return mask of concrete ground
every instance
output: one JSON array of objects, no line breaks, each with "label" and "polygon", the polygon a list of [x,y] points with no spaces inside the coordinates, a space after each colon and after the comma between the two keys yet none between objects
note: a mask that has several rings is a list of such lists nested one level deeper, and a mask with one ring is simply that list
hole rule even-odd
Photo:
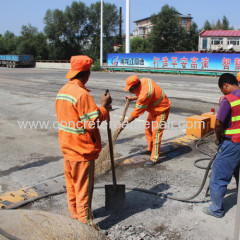
[{"label": "concrete ground", "polygon": [[[103,229],[107,231],[111,239],[232,239],[234,230],[236,205],[236,191],[234,179],[230,185],[225,203],[226,209],[226,216],[221,219],[216,219],[201,212],[202,207],[209,205],[209,197],[204,198],[204,190],[192,203],[184,203],[162,198],[129,189],[135,187],[170,193],[177,196],[189,196],[196,192],[205,172],[193,166],[194,161],[205,156],[195,150],[194,142],[173,152],[161,156],[160,163],[152,168],[143,168],[143,160],[149,156],[139,156],[139,162],[124,164],[116,170],[119,183],[125,184],[128,189],[126,195],[126,209],[119,212],[105,211],[104,206],[105,194],[102,188],[106,184],[111,183],[111,173],[97,177],[95,182],[96,188],[94,192],[93,207],[96,222]],[[63,158],[58,144],[57,130],[54,124],[56,120],[54,103],[57,92],[66,81],[65,76],[67,70],[41,69],[12,69],[0,68],[0,99],[1,103],[0,112],[0,126],[1,130],[0,143],[1,148],[0,155],[0,194],[3,195],[8,192],[13,191],[58,177],[63,174]],[[152,77],[163,89],[172,102],[172,107],[168,122],[171,123],[163,136],[163,144],[185,135],[185,128],[183,124],[188,116],[209,112],[212,107],[218,108],[218,100],[221,94],[217,86],[217,79],[212,77],[181,76],[157,74],[139,74],[140,77]],[[111,114],[112,130],[118,123],[124,107],[124,81],[131,73],[92,73],[87,87],[91,89],[93,97],[98,105],[101,94],[108,88],[113,98],[113,110]],[[137,127],[129,127],[122,132],[115,146],[115,151],[119,157],[144,149],[146,145],[143,127],[147,115],[145,114],[137,120]],[[27,205],[22,209],[39,210],[69,216],[67,208],[66,193],[55,196],[45,198]],[[106,128],[102,127],[101,131],[103,144],[107,143],[107,135]],[[208,142],[204,148],[212,153],[215,151],[214,146]],[[129,115],[134,106],[132,103],[127,115]],[[33,122],[38,122],[38,126],[28,125]],[[45,121],[45,126],[41,125]]]}]

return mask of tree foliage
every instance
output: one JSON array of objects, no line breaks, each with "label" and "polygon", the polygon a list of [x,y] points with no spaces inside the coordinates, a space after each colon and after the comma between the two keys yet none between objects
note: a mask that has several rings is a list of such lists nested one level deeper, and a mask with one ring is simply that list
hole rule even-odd
[{"label": "tree foliage", "polygon": [[0,39],[0,48],[1,54],[15,54],[16,44],[16,36],[14,35],[15,34],[9,31],[6,31],[2,37]]},{"label": "tree foliage", "polygon": [[[45,24],[45,28],[44,30],[47,37],[50,41],[49,46],[49,58],[54,59],[69,59],[73,55],[82,54],[86,53],[94,59],[99,58],[100,52],[100,2],[96,2],[88,7],[82,2],[73,1],[71,5],[66,7],[65,11],[61,11],[57,9],[47,11],[44,20]],[[116,32],[118,24],[118,18],[119,18],[116,5],[107,3],[104,3],[103,9],[104,15],[104,24],[103,28],[104,36],[104,56],[108,52],[113,50],[112,43],[112,39]]]},{"label": "tree foliage", "polygon": [[22,54],[26,54],[35,56],[35,59],[39,60],[48,58],[48,51],[47,40],[46,36],[42,33],[39,33],[36,27],[32,27],[34,26],[30,25],[23,25],[22,27],[21,34],[17,39],[16,55],[17,54],[21,55]]},{"label": "tree foliage", "polygon": [[130,41],[130,49],[131,53],[144,53],[148,52],[149,44],[148,40],[147,39],[136,36],[137,37],[132,38]]},{"label": "tree foliage", "polygon": [[[37,28],[29,24],[23,26],[19,37],[16,36],[12,33],[8,31],[1,35],[0,33],[0,54],[29,54],[34,55],[36,59],[69,60],[72,55],[86,54],[95,60],[100,58],[100,17],[101,5],[99,1],[88,6],[84,3],[80,1],[73,1],[71,5],[66,7],[65,10],[53,9],[55,10],[47,10],[44,19],[45,26],[44,33],[38,32]],[[152,31],[146,39],[138,37],[131,38],[131,53],[187,51],[197,50],[198,42],[198,29],[196,23],[193,22],[188,31],[181,26],[179,14],[175,8],[165,4],[158,14],[152,16],[151,20],[154,25]],[[103,6],[103,56],[105,57],[107,53],[113,52],[113,43],[119,43],[119,28],[120,18],[116,4],[110,4],[105,2]],[[229,20],[224,16],[221,23],[220,19],[216,25],[220,25],[225,29],[229,28]],[[205,26],[212,30],[213,25],[206,21]],[[124,52],[125,46],[118,51]]]},{"label": "tree foliage", "polygon": [[206,20],[204,24],[203,29],[208,30],[233,30],[234,28],[229,26],[229,21],[226,16],[223,16],[222,20],[222,22],[219,18],[216,23],[209,24],[211,23],[207,20]]},{"label": "tree foliage", "polygon": [[222,20],[222,28],[223,30],[227,30],[231,28],[229,26],[229,21],[225,15]]},{"label": "tree foliage", "polygon": [[184,51],[188,51],[197,50],[197,38],[198,32],[196,23],[193,23],[191,27],[189,32],[181,26],[179,14],[175,8],[168,5],[164,5],[161,10],[158,14],[151,17],[151,20],[154,25],[150,34],[149,39],[150,52],[163,52]]},{"label": "tree foliage", "polygon": [[209,21],[207,19],[204,24],[204,27],[202,27],[206,30],[212,30],[212,27]]},{"label": "tree foliage", "polygon": [[[104,39],[103,50],[103,54],[105,57],[107,53],[113,51],[113,38],[117,33],[118,25],[119,21],[119,17],[116,5],[114,4],[104,3],[103,6],[103,31]],[[91,55],[93,59],[95,59],[99,58],[100,46],[100,20],[101,6],[100,2],[96,2],[96,3],[90,5],[88,9],[89,30],[90,34],[89,36],[90,38],[90,46],[88,50],[89,55]]]}]

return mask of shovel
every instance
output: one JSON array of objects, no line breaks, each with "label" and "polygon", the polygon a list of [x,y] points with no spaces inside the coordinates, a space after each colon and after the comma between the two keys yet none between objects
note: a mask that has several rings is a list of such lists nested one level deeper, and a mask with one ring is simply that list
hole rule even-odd
[{"label": "shovel", "polygon": [[[111,185],[105,185],[105,208],[108,210],[119,210],[125,207],[125,185],[119,185],[117,184],[115,171],[114,160],[113,146],[112,139],[112,135],[110,127],[110,114],[107,121],[107,127],[109,146],[110,154],[111,166],[112,174],[112,178],[113,184]],[[106,94],[108,91],[109,90],[106,90]]]}]

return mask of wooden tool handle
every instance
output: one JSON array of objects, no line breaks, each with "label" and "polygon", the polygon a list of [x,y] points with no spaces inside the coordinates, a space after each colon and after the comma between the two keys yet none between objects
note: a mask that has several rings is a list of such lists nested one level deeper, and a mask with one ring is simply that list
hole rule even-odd
[{"label": "wooden tool handle", "polygon": [[[110,125],[110,113],[108,109],[107,129],[108,135],[109,148],[110,152],[111,167],[112,171],[112,175],[113,185],[115,186],[117,185],[116,178],[115,170],[114,161],[114,155],[113,148],[112,135]],[[105,93],[105,95],[109,92],[108,88]]]},{"label": "wooden tool handle", "polygon": [[127,99],[125,104],[123,114],[120,120],[120,125],[124,120],[126,115],[130,102],[130,101],[131,100]]}]

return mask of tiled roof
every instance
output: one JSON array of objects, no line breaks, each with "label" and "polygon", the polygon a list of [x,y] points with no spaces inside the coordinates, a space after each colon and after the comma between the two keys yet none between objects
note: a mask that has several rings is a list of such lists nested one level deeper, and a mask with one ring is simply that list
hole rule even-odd
[{"label": "tiled roof", "polygon": [[202,37],[213,36],[218,37],[216,36],[221,37],[240,37],[240,30],[207,30],[203,31],[200,35]]}]

